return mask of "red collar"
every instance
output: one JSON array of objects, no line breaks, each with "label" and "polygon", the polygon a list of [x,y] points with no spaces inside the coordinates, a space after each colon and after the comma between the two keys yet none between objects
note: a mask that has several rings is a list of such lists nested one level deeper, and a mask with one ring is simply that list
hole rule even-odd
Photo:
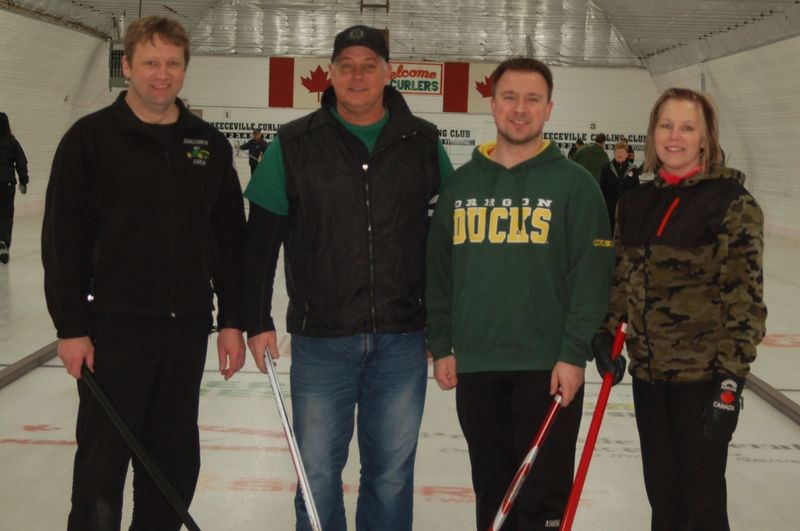
[{"label": "red collar", "polygon": [[662,167],[660,168],[658,173],[667,184],[672,185],[676,185],[680,182],[697,174],[702,170],[702,165],[698,165],[693,168],[686,174],[681,176],[673,174],[668,172]]}]

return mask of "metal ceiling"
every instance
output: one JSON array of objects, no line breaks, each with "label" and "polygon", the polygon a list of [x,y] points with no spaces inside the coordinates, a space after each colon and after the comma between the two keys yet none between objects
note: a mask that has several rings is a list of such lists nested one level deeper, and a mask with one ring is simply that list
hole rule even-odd
[{"label": "metal ceiling", "polygon": [[513,55],[532,55],[554,65],[646,67],[662,71],[710,59],[800,33],[800,0],[460,0],[280,0],[0,0],[0,5],[77,26],[103,36],[115,37],[140,14],[169,16],[180,20],[191,34],[193,54],[328,56],[335,33],[352,24],[361,23],[389,29],[391,54],[396,58],[441,61],[497,61]]}]

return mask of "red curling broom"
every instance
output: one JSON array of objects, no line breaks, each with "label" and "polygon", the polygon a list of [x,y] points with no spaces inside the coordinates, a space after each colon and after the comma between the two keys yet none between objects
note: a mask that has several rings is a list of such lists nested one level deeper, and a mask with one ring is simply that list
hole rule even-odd
[{"label": "red curling broom", "polygon": [[[603,379],[582,455],[579,464],[571,492],[561,524],[560,531],[570,531],[573,522],[596,442],[612,385],[613,372],[605,372]],[[621,320],[616,331],[610,359],[615,360],[621,353],[626,335],[627,324]]]}]

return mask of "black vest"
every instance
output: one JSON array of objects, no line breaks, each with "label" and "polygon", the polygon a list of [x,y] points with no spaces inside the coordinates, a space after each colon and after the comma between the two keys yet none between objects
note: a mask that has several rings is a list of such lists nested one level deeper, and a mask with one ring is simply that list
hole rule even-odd
[{"label": "black vest", "polygon": [[379,137],[371,155],[361,141],[346,129],[329,111],[336,103],[332,88],[324,93],[321,110],[285,125],[278,131],[286,175],[286,191],[289,202],[288,232],[284,248],[287,289],[290,301],[287,318],[287,332],[316,337],[337,337],[359,333],[396,333],[423,329],[426,321],[423,299],[424,289],[425,248],[429,203],[439,190],[438,151],[438,132],[434,125],[413,116],[399,93],[388,86],[383,95],[390,116]]}]

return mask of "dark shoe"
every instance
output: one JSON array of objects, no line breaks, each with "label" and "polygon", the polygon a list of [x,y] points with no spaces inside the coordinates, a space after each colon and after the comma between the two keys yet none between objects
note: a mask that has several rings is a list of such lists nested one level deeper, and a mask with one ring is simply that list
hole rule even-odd
[{"label": "dark shoe", "polygon": [[9,253],[8,248],[5,242],[1,241],[0,242],[0,262],[6,265],[9,261],[10,256]]}]

